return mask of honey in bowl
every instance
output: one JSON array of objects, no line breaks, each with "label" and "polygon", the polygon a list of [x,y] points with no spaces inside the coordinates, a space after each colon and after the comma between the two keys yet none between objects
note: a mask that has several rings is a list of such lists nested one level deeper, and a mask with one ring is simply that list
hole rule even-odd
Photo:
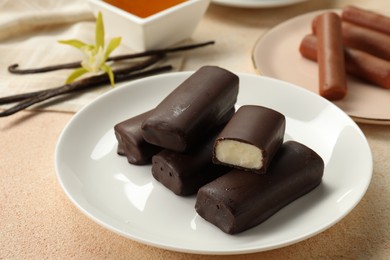
[{"label": "honey in bowl", "polygon": [[108,3],[141,18],[145,18],[152,15],[174,6],[184,2],[188,0],[104,0],[104,2]]}]

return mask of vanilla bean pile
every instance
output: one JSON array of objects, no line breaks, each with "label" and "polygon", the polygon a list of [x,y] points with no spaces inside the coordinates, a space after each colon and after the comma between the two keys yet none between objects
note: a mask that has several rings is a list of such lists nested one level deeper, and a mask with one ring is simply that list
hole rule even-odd
[{"label": "vanilla bean pile", "polygon": [[[43,90],[31,92],[4,97],[0,97],[0,104],[7,104],[17,102],[36,96],[40,95],[44,95],[48,92],[55,92],[62,93],[62,89],[68,89],[67,93],[71,92],[85,89],[93,87],[92,83],[96,84],[96,87],[105,84],[109,83],[109,77],[105,74],[101,74],[103,75],[93,76],[80,81],[81,82],[77,81],[71,84],[67,84],[62,86]],[[113,71],[116,82],[120,82],[128,79],[128,74],[139,71],[148,67],[154,64],[163,59],[166,55],[157,55],[153,56],[146,60],[132,65],[124,68],[118,69]],[[151,71],[159,72],[159,70],[153,70]]]},{"label": "vanilla bean pile", "polygon": [[[110,80],[107,74],[100,74],[102,75],[93,76],[68,84],[58,87],[24,94],[25,98],[21,102],[14,106],[1,112],[0,113],[0,117],[8,116],[20,111],[40,102],[50,99],[54,97],[66,94],[73,92],[78,91],[89,89],[100,86],[105,84],[109,84]],[[129,68],[114,70],[115,81],[118,82],[144,77],[163,72],[173,69],[171,65],[167,65],[163,66],[145,70],[139,72],[129,73],[130,67]],[[0,104],[9,103],[11,102],[1,102],[6,99],[0,99]]]},{"label": "vanilla bean pile", "polygon": [[[211,45],[215,43],[213,40],[206,42],[175,47],[162,49],[151,50],[143,52],[113,56],[108,58],[107,61],[115,61],[126,60],[145,57],[157,55],[161,55],[165,54],[178,52],[183,51],[190,50]],[[64,69],[72,69],[77,68],[81,66],[81,60],[76,62],[68,63],[49,66],[38,68],[24,69],[20,69],[18,64],[9,65],[8,69],[9,72],[15,74],[30,74],[47,72]]]},{"label": "vanilla bean pile", "polygon": [[[102,74],[82,79],[72,83],[63,85],[58,87],[3,97],[0,97],[0,105],[18,102],[20,102],[10,108],[0,112],[0,117],[5,117],[27,108],[35,104],[51,99],[55,97],[73,92],[90,89],[106,84],[110,84],[110,80],[107,74]],[[145,57],[149,57],[144,60],[122,68],[113,70],[115,82],[120,82],[148,76],[168,71],[172,69],[171,65],[149,68],[165,58],[167,54],[176,52],[189,50],[209,45],[214,43],[214,41],[211,41],[202,43],[180,46],[172,48],[160,49],[125,55],[112,56],[106,60],[115,61],[132,59]],[[75,62],[69,63],[38,68],[26,69],[18,69],[18,64],[11,65],[8,69],[10,73],[19,74],[25,74],[40,73],[64,69],[67,69],[80,67],[80,62]]]}]

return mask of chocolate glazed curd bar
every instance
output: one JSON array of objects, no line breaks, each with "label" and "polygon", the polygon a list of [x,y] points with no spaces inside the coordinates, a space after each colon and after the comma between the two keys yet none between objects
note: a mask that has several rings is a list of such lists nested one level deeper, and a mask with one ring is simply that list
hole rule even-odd
[{"label": "chocolate glazed curd bar", "polygon": [[239,88],[239,80],[238,76],[224,69],[213,66],[204,66],[198,70],[182,83],[162,101],[142,124],[143,137],[147,142],[175,151],[182,152],[193,145],[206,134],[220,124],[221,119],[233,108],[236,102]]},{"label": "chocolate glazed curd bar", "polygon": [[259,173],[264,173],[276,152],[283,142],[285,130],[286,120],[284,115],[272,109],[261,106],[253,105],[244,105],[239,108],[236,113],[221,132],[216,140],[213,152],[213,163],[225,165],[245,170],[253,171]]},{"label": "chocolate glazed curd bar", "polygon": [[197,195],[195,208],[198,214],[207,221],[213,224],[226,233],[231,234],[240,233],[261,223],[267,219],[288,204],[311,191],[321,183],[324,169],[324,163],[321,157],[311,149],[304,145],[294,141],[288,141],[283,144],[274,158],[267,174],[256,174],[251,172],[235,169],[200,188]]},{"label": "chocolate glazed curd bar", "polygon": [[143,139],[141,128],[142,123],[147,116],[153,111],[151,110],[136,116],[123,121],[119,123],[114,126],[115,135],[118,142],[117,154],[126,156],[129,163],[137,165],[144,165],[150,163],[152,156],[162,150],[162,148],[156,146],[148,143]]},{"label": "chocolate glazed curd bar", "polygon": [[[195,195],[200,187],[221,176],[231,170],[231,168],[213,164],[212,159],[212,152],[215,139],[218,134],[222,129],[223,125],[215,131],[205,139],[200,141],[196,146],[185,152],[177,152],[166,149],[160,152],[152,157],[152,174],[155,179],[177,195],[182,196]],[[226,119],[226,121],[231,118],[235,111],[233,108]]]}]

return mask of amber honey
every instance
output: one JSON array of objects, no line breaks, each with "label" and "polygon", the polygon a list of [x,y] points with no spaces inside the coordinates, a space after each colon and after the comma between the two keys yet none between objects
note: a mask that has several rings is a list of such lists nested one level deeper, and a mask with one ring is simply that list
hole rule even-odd
[{"label": "amber honey", "polygon": [[104,2],[108,3],[130,13],[137,16],[141,18],[145,18],[152,15],[174,6],[184,2],[188,0],[104,0]]}]

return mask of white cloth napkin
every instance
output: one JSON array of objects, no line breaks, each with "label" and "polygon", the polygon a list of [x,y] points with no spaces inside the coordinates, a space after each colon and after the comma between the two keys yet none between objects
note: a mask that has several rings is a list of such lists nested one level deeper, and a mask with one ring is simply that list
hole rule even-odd
[{"label": "white cloth napkin", "polygon": [[[69,46],[58,43],[58,40],[78,39],[90,43],[94,43],[95,27],[95,19],[86,0],[1,0],[0,5],[0,97],[59,86],[63,85],[72,70],[62,70],[45,73],[21,75],[10,74],[7,67],[16,63],[22,68],[34,68],[81,60],[82,56],[80,51]],[[43,106],[34,106],[29,109],[44,109],[49,110],[75,112],[104,92],[108,91],[112,88],[107,85],[73,97],[65,99],[60,102],[48,102]],[[131,53],[131,50],[122,45],[112,54]],[[110,35],[109,28],[105,28],[106,32],[106,41],[119,35]],[[181,61],[175,60],[170,62],[176,63],[176,67],[181,65]],[[11,105],[4,105],[0,108],[6,108]]]}]

